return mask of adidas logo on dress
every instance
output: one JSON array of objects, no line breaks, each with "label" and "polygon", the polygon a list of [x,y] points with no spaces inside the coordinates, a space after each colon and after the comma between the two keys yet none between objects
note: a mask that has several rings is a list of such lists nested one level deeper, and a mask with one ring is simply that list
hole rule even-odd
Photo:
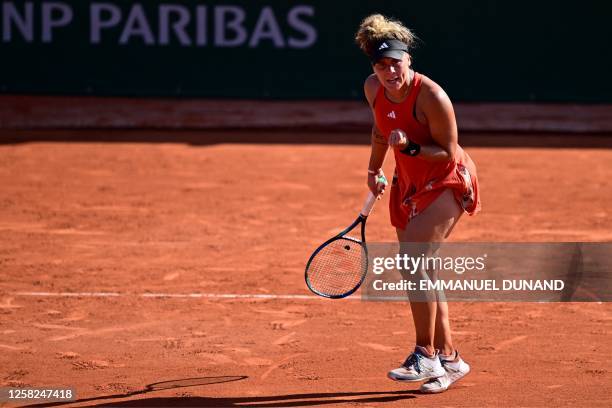
[{"label": "adidas logo on dress", "polygon": [[396,115],[394,111],[391,111],[391,112],[387,114],[387,117],[394,119],[396,119]]}]

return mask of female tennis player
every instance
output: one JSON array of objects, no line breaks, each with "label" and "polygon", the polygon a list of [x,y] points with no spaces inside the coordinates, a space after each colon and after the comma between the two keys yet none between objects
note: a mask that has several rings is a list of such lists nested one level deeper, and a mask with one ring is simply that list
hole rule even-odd
[{"label": "female tennis player", "polygon": [[[384,193],[385,185],[376,181],[383,175],[382,165],[389,147],[393,150],[396,166],[390,193],[390,217],[400,243],[431,243],[430,248],[446,239],[463,213],[475,214],[480,208],[475,164],[458,144],[457,126],[451,101],[442,88],[429,78],[412,70],[410,50],[415,40],[413,33],[401,23],[379,14],[373,14],[363,20],[356,35],[356,42],[371,61],[374,73],[367,78],[364,85],[365,94],[374,116],[368,174],[368,187],[378,197]],[[388,377],[397,381],[425,381],[421,387],[421,392],[432,393],[442,392],[469,372],[469,365],[463,361],[452,343],[447,303],[436,299],[429,301],[410,301],[416,335],[416,347],[401,367],[388,372]]]}]

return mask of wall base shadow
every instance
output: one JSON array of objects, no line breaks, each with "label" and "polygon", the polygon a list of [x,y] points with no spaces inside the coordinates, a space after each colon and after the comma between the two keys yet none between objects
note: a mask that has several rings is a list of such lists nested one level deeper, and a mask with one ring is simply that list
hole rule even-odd
[{"label": "wall base shadow", "polygon": [[[114,129],[42,129],[22,130],[0,129],[0,144],[5,145],[36,142],[147,143],[180,143],[198,146],[203,146],[230,143],[275,144],[317,144],[366,145],[370,143],[369,129],[335,130],[336,131],[304,128],[296,129],[250,129],[194,130],[144,129]],[[522,147],[531,148],[535,147],[580,148],[612,148],[612,134],[544,133],[529,133],[461,132],[460,137],[460,145],[470,147]]]}]

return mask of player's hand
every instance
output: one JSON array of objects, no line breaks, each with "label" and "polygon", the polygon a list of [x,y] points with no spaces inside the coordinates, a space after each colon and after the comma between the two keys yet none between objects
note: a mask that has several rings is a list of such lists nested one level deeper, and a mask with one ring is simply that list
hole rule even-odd
[{"label": "player's hand", "polygon": [[396,129],[392,131],[391,132],[388,139],[388,144],[392,147],[397,147],[401,149],[405,148],[408,144],[409,142],[408,138],[406,134],[403,130],[399,129]]},{"label": "player's hand", "polygon": [[387,185],[387,181],[381,168],[376,174],[368,173],[367,183],[370,190],[377,199],[381,199]]}]

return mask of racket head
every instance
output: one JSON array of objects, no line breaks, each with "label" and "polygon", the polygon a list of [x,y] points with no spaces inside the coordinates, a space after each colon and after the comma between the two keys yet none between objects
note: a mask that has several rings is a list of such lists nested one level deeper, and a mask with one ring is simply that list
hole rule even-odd
[{"label": "racket head", "polygon": [[313,293],[326,298],[337,299],[349,296],[359,288],[366,276],[368,265],[368,252],[364,241],[359,239],[343,235],[339,235],[323,243],[311,256],[306,266],[305,275],[305,280],[308,287]]},{"label": "racket head", "polygon": [[146,385],[146,391],[156,391],[173,389],[178,388],[199,386],[222,383],[228,382],[239,381],[249,377],[241,375],[239,376],[222,376],[208,377],[190,378],[166,381]]}]

